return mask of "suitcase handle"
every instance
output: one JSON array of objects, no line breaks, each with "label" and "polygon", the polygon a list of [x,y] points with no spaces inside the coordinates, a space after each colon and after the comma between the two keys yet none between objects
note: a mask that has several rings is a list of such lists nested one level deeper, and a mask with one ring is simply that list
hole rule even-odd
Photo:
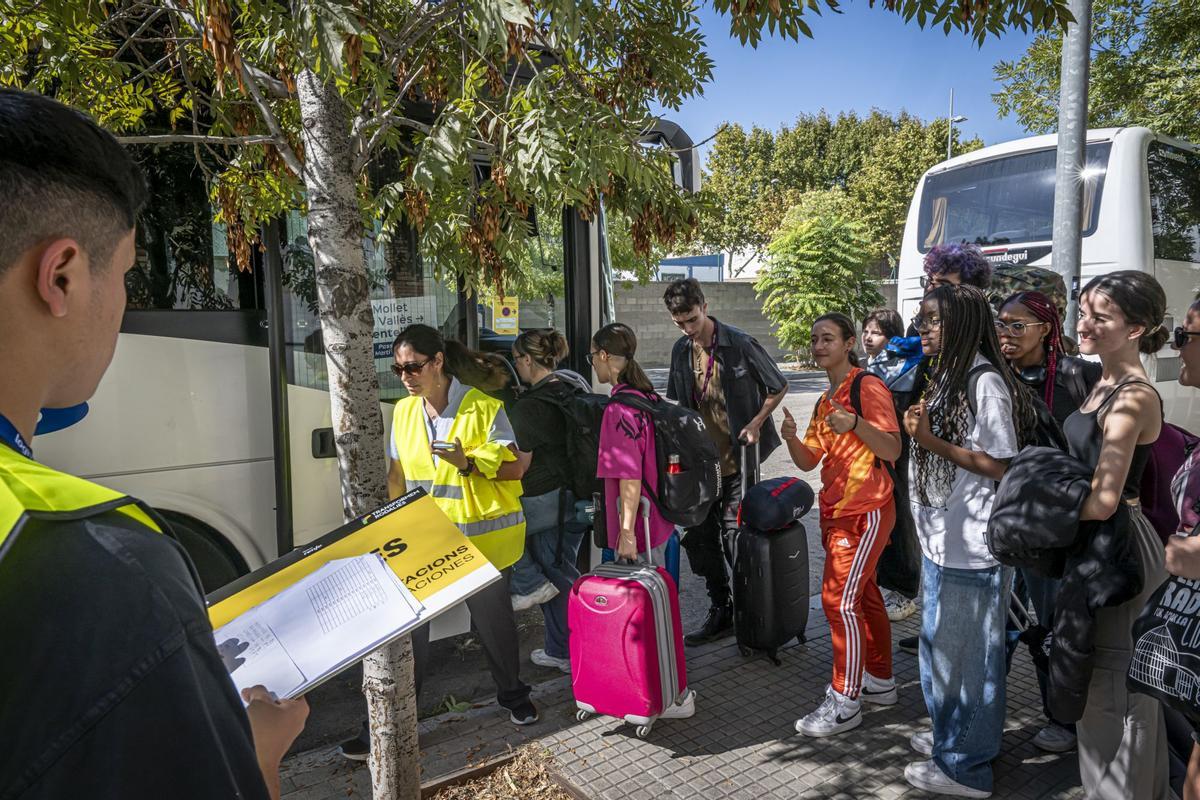
[{"label": "suitcase handle", "polygon": [[[639,506],[639,510],[643,523],[643,527],[645,539],[645,554],[647,563],[653,566],[650,525],[650,501],[644,495],[640,497]],[[621,511],[618,500],[618,515]]]},{"label": "suitcase handle", "polygon": [[[740,453],[741,468],[740,493],[743,500],[749,488],[759,482],[760,461],[759,456],[759,441],[749,444],[742,441],[739,449]],[[752,452],[752,464],[747,456]]]}]

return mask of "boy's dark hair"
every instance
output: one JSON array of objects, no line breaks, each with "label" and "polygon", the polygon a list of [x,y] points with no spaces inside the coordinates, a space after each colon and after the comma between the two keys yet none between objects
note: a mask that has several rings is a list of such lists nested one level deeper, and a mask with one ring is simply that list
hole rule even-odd
[{"label": "boy's dark hair", "polygon": [[903,320],[897,311],[887,308],[880,308],[871,311],[862,322],[862,329],[865,333],[867,325],[872,322],[876,323],[880,330],[889,340],[896,337],[904,336],[905,326]]},{"label": "boy's dark hair", "polygon": [[42,241],[58,237],[74,238],[87,251],[92,267],[106,268],[120,239],[132,229],[148,192],[140,169],[116,139],[84,114],[44,96],[7,88],[0,90],[0,200],[0,274],[14,264],[24,251]]},{"label": "boy's dark hair", "polygon": [[701,286],[695,278],[687,278],[673,281],[667,288],[663,296],[664,302],[670,314],[674,315],[688,312],[695,308],[704,306],[706,301]]}]

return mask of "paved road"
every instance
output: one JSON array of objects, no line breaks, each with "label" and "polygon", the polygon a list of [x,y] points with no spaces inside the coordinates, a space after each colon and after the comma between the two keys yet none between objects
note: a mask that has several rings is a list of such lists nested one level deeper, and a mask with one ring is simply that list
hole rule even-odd
[{"label": "paved road", "polygon": [[[420,699],[421,715],[428,716],[445,709],[453,701],[490,700],[495,690],[481,649],[473,636],[466,634],[431,644],[431,668]],[[325,683],[308,695],[312,709],[305,731],[293,746],[293,752],[302,752],[340,741],[356,731],[366,711],[360,690],[361,670],[356,667]],[[540,610],[534,609],[518,615],[524,680],[534,685],[559,676],[559,671],[535,666],[527,660],[531,651],[542,646],[542,623]],[[785,372],[790,388],[784,404],[798,421],[807,419],[818,396],[828,385],[823,373]],[[685,631],[699,627],[709,609],[702,579],[692,574],[684,557],[681,567],[681,616]],[[810,583],[813,593],[819,593],[823,554],[818,534],[817,516],[815,511],[803,520],[810,536]],[[765,478],[794,474],[807,479],[816,489],[819,484],[817,474],[797,472],[787,456],[785,448],[781,448],[763,463],[760,475]],[[648,373],[657,386],[665,386],[666,370],[653,370]],[[782,419],[782,411],[776,411],[776,424]]]}]

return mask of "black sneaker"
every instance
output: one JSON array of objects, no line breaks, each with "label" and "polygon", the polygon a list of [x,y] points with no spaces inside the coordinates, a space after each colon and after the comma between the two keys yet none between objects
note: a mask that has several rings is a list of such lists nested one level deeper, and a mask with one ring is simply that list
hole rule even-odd
[{"label": "black sneaker", "polygon": [[535,724],[539,719],[539,713],[532,701],[527,698],[510,709],[510,719],[513,724],[524,726]]},{"label": "black sneaker", "polygon": [[899,639],[898,644],[899,649],[907,653],[914,655],[918,655],[919,651],[919,637],[915,636]]},{"label": "black sneaker", "polygon": [[339,753],[346,759],[359,762],[364,762],[368,760],[370,751],[369,742],[363,742],[361,738],[357,736],[343,741],[339,747]]},{"label": "black sneaker", "polygon": [[711,607],[704,623],[701,628],[685,636],[684,643],[688,646],[699,646],[725,637],[733,630],[733,611],[731,605],[725,604]]}]

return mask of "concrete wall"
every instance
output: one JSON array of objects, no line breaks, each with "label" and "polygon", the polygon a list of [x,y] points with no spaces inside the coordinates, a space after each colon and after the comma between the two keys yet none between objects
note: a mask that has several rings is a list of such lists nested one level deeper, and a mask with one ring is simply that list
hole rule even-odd
[{"label": "concrete wall", "polygon": [[[662,295],[668,284],[664,282],[651,282],[645,285],[617,283],[614,291],[617,319],[633,328],[638,337],[638,359],[645,367],[669,367],[670,349],[680,334],[668,315],[662,301]],[[792,361],[794,356],[779,344],[774,335],[772,326],[763,314],[752,284],[740,282],[702,283],[711,313],[721,320],[751,333],[778,361]],[[895,281],[883,281],[876,287],[884,297],[886,307],[896,309],[897,287]]]},{"label": "concrete wall", "polygon": [[[635,284],[628,286],[618,283],[614,291],[617,320],[632,327],[638,338],[638,361],[650,368],[669,366],[670,350],[680,334],[670,318],[662,301],[662,296],[668,284],[664,282],[652,282],[645,285]],[[761,303],[756,296],[752,284],[726,282],[722,283],[703,283],[703,289],[712,315],[755,336],[771,355],[782,361],[791,360],[791,354],[782,348],[774,337],[772,327],[761,311]]]}]

